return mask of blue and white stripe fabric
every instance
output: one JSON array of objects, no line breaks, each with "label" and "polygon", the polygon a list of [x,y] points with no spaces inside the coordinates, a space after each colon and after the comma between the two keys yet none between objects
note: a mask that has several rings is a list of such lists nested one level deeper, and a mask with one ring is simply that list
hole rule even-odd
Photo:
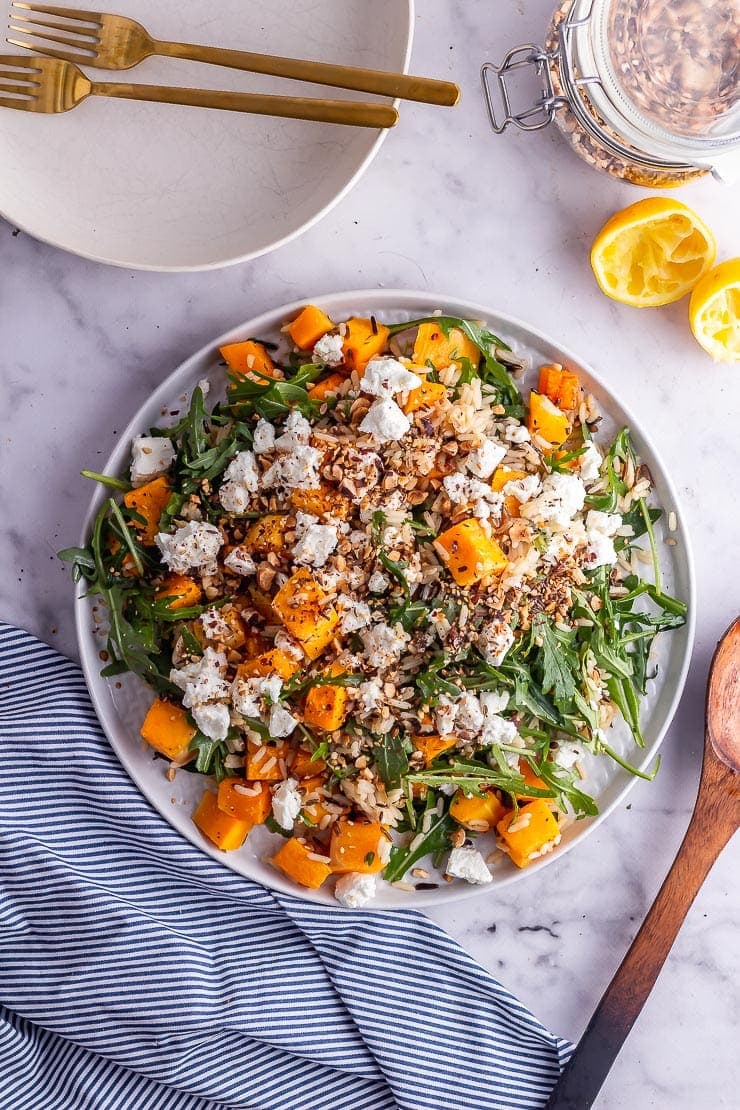
[{"label": "blue and white stripe fabric", "polygon": [[127,777],[100,730],[79,668],[27,634],[0,624],[0,1099],[0,1110],[406,1110],[515,1110],[542,1106],[572,1047],[553,1035],[434,924],[417,912],[376,913],[326,909],[268,891],[224,868],[183,840],[151,807]]}]

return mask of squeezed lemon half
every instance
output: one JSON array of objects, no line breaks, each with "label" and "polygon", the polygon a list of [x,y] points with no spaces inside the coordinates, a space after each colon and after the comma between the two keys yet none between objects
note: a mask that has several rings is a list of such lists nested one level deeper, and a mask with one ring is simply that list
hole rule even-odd
[{"label": "squeezed lemon half", "polygon": [[704,276],[694,288],[689,304],[689,321],[693,334],[702,347],[717,361],[732,363],[740,362],[740,256],[723,262]]},{"label": "squeezed lemon half", "polygon": [[713,264],[716,256],[716,244],[712,232],[695,212],[680,201],[665,197],[647,197],[614,214],[597,234],[591,249],[591,266],[600,288],[608,296],[621,303],[637,307],[655,307],[676,301],[692,290]]}]

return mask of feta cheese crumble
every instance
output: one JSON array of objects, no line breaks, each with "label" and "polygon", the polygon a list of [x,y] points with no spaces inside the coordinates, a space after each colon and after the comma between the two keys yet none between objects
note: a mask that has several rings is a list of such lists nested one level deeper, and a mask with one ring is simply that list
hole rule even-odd
[{"label": "feta cheese crumble", "polygon": [[322,567],[335,549],[338,542],[338,530],[335,524],[320,524],[316,516],[299,511],[296,517],[296,534],[297,540],[292,553],[294,562],[301,565],[307,565],[315,567]]},{"label": "feta cheese crumble", "polygon": [[377,886],[377,878],[375,874],[354,873],[350,872],[339,877],[336,882],[335,889],[335,897],[340,903],[348,908],[355,909],[365,905],[375,897]]},{"label": "feta cheese crumble", "polygon": [[587,514],[585,524],[588,547],[585,559],[587,566],[592,569],[602,566],[613,566],[617,561],[617,554],[614,543],[614,538],[618,530],[622,525],[622,517],[618,514],[609,514],[591,509]]},{"label": "feta cheese crumble", "polygon": [[230,725],[230,712],[227,704],[220,702],[214,702],[195,706],[192,710],[193,719],[200,732],[208,738],[217,741],[226,739]]},{"label": "feta cheese crumble", "polygon": [[191,521],[182,526],[173,533],[157,533],[156,542],[163,560],[171,571],[184,574],[193,569],[215,570],[217,557],[223,541],[219,529],[209,523]]},{"label": "feta cheese crumble", "polygon": [[389,398],[378,399],[373,403],[359,426],[360,431],[374,436],[382,442],[391,442],[401,440],[411,427],[411,422],[395,401]]},{"label": "feta cheese crumble", "polygon": [[255,457],[252,451],[241,451],[230,462],[224,474],[224,479],[219,492],[219,501],[226,512],[237,514],[246,512],[250,503],[251,495],[258,490],[259,474]]},{"label": "feta cheese crumble", "polygon": [[411,637],[398,624],[392,627],[384,623],[378,623],[360,634],[364,649],[365,658],[368,664],[377,670],[384,670],[398,662]]},{"label": "feta cheese crumble", "polygon": [[250,553],[243,547],[237,546],[228,554],[224,560],[224,565],[227,569],[240,576],[245,577],[256,573],[256,564]]},{"label": "feta cheese crumble", "polygon": [[255,455],[259,455],[268,453],[274,450],[276,438],[274,426],[264,418],[260,418],[257,423],[254,430],[252,448]]},{"label": "feta cheese crumble", "polygon": [[289,414],[285,422],[283,432],[275,442],[276,449],[284,451],[292,451],[298,447],[306,446],[310,443],[311,427],[309,421],[295,408]]},{"label": "feta cheese crumble", "polygon": [[586,491],[582,480],[577,475],[552,473],[545,478],[540,495],[521,507],[521,515],[541,526],[566,528],[572,519],[584,506]]},{"label": "feta cheese crumble", "polygon": [[314,489],[319,487],[320,483],[319,469],[321,461],[321,454],[316,448],[298,444],[288,453],[280,455],[262,476],[262,485],[266,490],[281,487],[288,489]]},{"label": "feta cheese crumble", "polygon": [[201,658],[180,668],[173,668],[170,672],[170,680],[183,691],[183,704],[186,709],[212,702],[224,700],[229,696],[229,686],[224,676],[227,664],[226,655],[222,652],[217,651],[208,646]]},{"label": "feta cheese crumble", "polygon": [[489,479],[506,455],[506,447],[489,438],[484,438],[480,446],[468,455],[466,461],[467,469],[479,479]]},{"label": "feta cheese crumble", "polygon": [[276,738],[280,738],[288,736],[293,732],[297,724],[297,720],[290,712],[280,705],[273,705],[270,710],[268,725],[268,730],[271,737]]},{"label": "feta cheese crumble", "polygon": [[473,885],[482,885],[492,882],[492,875],[481,852],[475,849],[462,847],[453,849],[450,854],[445,871],[448,876],[462,879]]},{"label": "feta cheese crumble", "polygon": [[313,354],[314,360],[319,361],[330,367],[335,367],[341,364],[344,359],[342,335],[327,333],[318,340],[313,349]]},{"label": "feta cheese crumble", "polygon": [[298,783],[294,778],[288,778],[275,789],[272,798],[272,811],[275,821],[285,830],[292,831],[295,822],[300,812],[302,804],[301,796],[297,789]]},{"label": "feta cheese crumble", "polygon": [[600,475],[600,468],[603,460],[601,453],[593,440],[589,440],[584,453],[579,457],[580,471],[580,476],[584,482],[588,482],[595,481]]},{"label": "feta cheese crumble", "polygon": [[375,358],[368,362],[363,376],[359,383],[360,391],[381,398],[388,397],[417,388],[419,384],[419,377],[408,370],[397,360],[393,358]]},{"label": "feta cheese crumble", "polygon": [[499,522],[503,508],[503,497],[501,493],[492,490],[490,485],[476,478],[471,478],[462,473],[458,472],[443,477],[443,487],[453,505],[470,507],[474,516],[483,519],[493,518],[495,522]]},{"label": "feta cheese crumble", "polygon": [[131,482],[134,487],[138,487],[157,477],[165,474],[176,456],[176,451],[170,439],[163,437],[140,436],[134,439],[132,446],[132,461],[130,470]]},{"label": "feta cheese crumble", "polygon": [[494,667],[498,667],[504,660],[515,639],[513,631],[504,620],[493,620],[482,626],[478,633],[477,645],[487,663]]}]

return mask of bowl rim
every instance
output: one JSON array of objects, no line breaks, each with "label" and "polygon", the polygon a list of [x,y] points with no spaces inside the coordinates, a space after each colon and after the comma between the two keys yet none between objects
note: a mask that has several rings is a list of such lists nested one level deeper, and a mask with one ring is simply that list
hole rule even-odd
[{"label": "bowl rim", "polygon": [[[386,128],[380,130],[362,160],[340,190],[317,211],[302,223],[271,243],[230,257],[199,264],[160,264],[137,262],[128,259],[108,257],[93,250],[81,250],[65,242],[64,235],[38,234],[28,223],[2,208],[0,214],[10,225],[37,241],[88,261],[107,265],[126,270],[149,273],[196,273],[222,270],[263,257],[290,243],[315,226],[343,200],[359,181],[377,155],[390,130]],[[413,44],[415,25],[415,0],[402,0],[407,6],[406,46],[401,71],[408,74]],[[397,98],[391,102],[397,110],[401,101]]]},{"label": "bowl rim", "polygon": [[[643,771],[656,757],[674,719],[686,683],[694,645],[696,618],[696,583],[694,557],[681,503],[671,476],[645,427],[592,366],[547,334],[518,318],[476,302],[426,291],[395,289],[363,289],[311,297],[310,302],[330,313],[341,314],[375,304],[381,309],[409,311],[404,302],[425,301],[443,309],[452,315],[496,321],[496,326],[526,332],[544,345],[555,348],[574,365],[580,368],[621,407],[630,425],[659,462],[662,480],[678,518],[688,587],[688,615],[683,629],[685,646],[663,722],[656,737],[636,766]],[[142,410],[157,411],[170,403],[177,392],[188,388],[196,367],[219,347],[247,335],[260,334],[299,311],[309,300],[303,298],[271,309],[223,332],[177,366],[158,386],[130,420],[106,462],[104,472],[117,473],[128,456],[133,435],[140,433]],[[75,597],[75,627],[83,672],[98,720],[121,764],[151,805],[167,819],[149,786],[141,783],[106,723],[111,708],[103,703],[102,691],[108,684],[100,681],[98,656],[89,647],[89,622],[84,583],[79,584]],[[561,859],[610,816],[639,780],[631,775],[597,815],[582,822],[580,834],[525,869],[518,869],[494,882],[497,891],[539,873],[542,869]],[[429,892],[406,893],[403,902],[390,905],[369,905],[364,909],[387,913],[400,909],[433,909],[440,905],[482,896],[490,886],[452,885]],[[296,887],[276,871],[269,888],[317,905],[341,906],[328,892],[310,892]],[[249,880],[267,886],[259,878],[248,876],[228,862],[228,856],[200,838],[195,827],[184,830],[168,822],[202,851]],[[107,493],[98,484],[85,514],[79,543],[85,546],[94,517]]]}]

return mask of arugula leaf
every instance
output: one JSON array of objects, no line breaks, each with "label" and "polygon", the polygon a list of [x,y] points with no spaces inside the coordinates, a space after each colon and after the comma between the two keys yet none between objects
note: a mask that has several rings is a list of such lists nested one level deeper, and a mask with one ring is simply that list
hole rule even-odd
[{"label": "arugula leaf", "polygon": [[401,736],[397,733],[388,733],[380,737],[373,750],[373,755],[378,768],[378,772],[387,789],[392,790],[400,786],[403,777],[409,769],[408,759]]},{"label": "arugula leaf", "polygon": [[400,623],[405,632],[410,633],[427,622],[430,609],[434,605],[427,601],[407,599],[399,605],[392,606],[389,611],[389,622],[392,626]]},{"label": "arugula leaf", "polygon": [[426,705],[432,706],[438,704],[440,696],[446,695],[454,699],[461,697],[461,690],[457,685],[442,677],[438,672],[448,665],[445,655],[437,655],[430,660],[426,668],[417,674],[414,681],[423,698]]},{"label": "arugula leaf", "polygon": [[132,489],[132,485],[130,481],[117,478],[93,471],[84,469],[79,473],[84,477],[97,482],[107,487],[123,492],[127,492]]},{"label": "arugula leaf", "polygon": [[575,672],[577,668],[578,658],[572,648],[573,634],[564,632],[554,627],[543,614],[538,614],[532,625],[536,640],[540,641],[539,661],[542,672],[542,689],[545,694],[552,693],[554,704],[564,713],[572,704],[576,688]]},{"label": "arugula leaf", "polygon": [[389,882],[399,881],[417,861],[427,855],[435,855],[451,848],[450,837],[456,826],[449,814],[445,813],[433,819],[427,832],[423,834],[417,834],[409,843],[415,845],[413,849],[409,846],[403,847],[395,846],[391,852],[390,860],[384,871],[384,879]]},{"label": "arugula leaf", "polygon": [[323,365],[308,363],[300,366],[293,376],[282,379],[273,378],[260,372],[253,372],[260,380],[256,381],[229,373],[228,400],[237,414],[251,414],[256,413],[269,421],[297,407],[304,415],[312,415],[316,409],[316,403],[310,399],[307,387],[325,371]]}]

